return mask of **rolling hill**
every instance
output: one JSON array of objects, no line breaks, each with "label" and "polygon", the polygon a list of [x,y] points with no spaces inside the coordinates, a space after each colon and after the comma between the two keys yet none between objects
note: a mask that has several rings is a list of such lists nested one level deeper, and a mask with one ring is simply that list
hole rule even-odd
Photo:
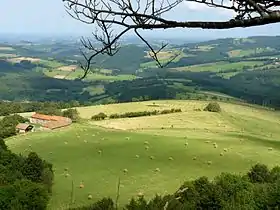
[{"label": "rolling hill", "polygon": [[[117,179],[121,179],[120,192],[120,205],[127,203],[129,198],[142,192],[149,199],[157,193],[161,194],[172,193],[185,181],[202,176],[213,177],[221,172],[228,172],[239,173],[247,171],[254,164],[259,162],[272,166],[280,163],[279,149],[280,151],[279,136],[280,114],[278,112],[246,104],[221,103],[222,113],[215,113],[200,111],[207,105],[207,101],[173,101],[164,100],[93,106],[77,108],[83,120],[79,123],[74,124],[70,127],[50,132],[36,132],[9,138],[6,142],[13,152],[25,154],[32,150],[53,164],[55,176],[52,198],[48,209],[60,209],[92,203],[93,201],[88,199],[88,194],[92,195],[94,201],[109,196],[115,199]],[[133,111],[162,110],[171,108],[178,108],[183,109],[181,113],[132,118],[114,119],[99,121],[90,120],[90,117],[100,112],[107,114],[122,113]],[[72,190],[74,194],[74,203],[70,204]],[[82,182],[84,188],[79,187]]]}]

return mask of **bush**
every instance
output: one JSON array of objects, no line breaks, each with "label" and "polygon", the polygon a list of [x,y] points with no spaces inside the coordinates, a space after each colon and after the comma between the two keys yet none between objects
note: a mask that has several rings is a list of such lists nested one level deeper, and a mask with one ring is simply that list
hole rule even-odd
[{"label": "bush", "polygon": [[66,117],[70,118],[73,122],[77,122],[79,119],[79,114],[77,110],[78,109],[68,109],[64,111],[63,110],[62,114],[65,118]]},{"label": "bush", "polygon": [[219,104],[216,102],[212,102],[208,104],[204,109],[204,111],[215,112],[221,112],[221,108]]},{"label": "bush", "polygon": [[97,120],[95,121],[99,120],[103,120],[108,117],[107,116],[105,113],[102,112],[98,114],[91,117],[92,120]]}]

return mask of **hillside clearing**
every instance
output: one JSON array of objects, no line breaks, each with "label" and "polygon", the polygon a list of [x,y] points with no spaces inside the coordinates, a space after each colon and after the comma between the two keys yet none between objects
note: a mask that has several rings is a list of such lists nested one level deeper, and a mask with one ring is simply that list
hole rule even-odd
[{"label": "hillside clearing", "polygon": [[215,72],[235,70],[241,70],[245,67],[250,68],[255,67],[253,66],[263,65],[263,62],[259,61],[239,61],[241,62],[236,62],[232,63],[226,62],[208,63],[204,64],[194,65],[182,67],[172,68],[171,69],[180,71],[184,71],[199,72],[206,71]]},{"label": "hillside clearing", "polygon": [[[184,181],[202,176],[207,176],[211,178],[222,172],[232,172],[237,173],[247,171],[253,164],[260,162],[273,166],[280,163],[280,133],[279,129],[280,123],[279,113],[259,108],[253,108],[248,106],[220,103],[223,111],[222,113],[211,113],[200,111],[194,111],[194,108],[202,108],[208,103],[201,101],[148,101],[144,102],[108,105],[77,108],[83,118],[88,118],[94,113],[100,112],[111,113],[157,109],[182,108],[182,113],[125,119],[98,121],[92,121],[76,124],[69,127],[50,132],[37,132],[10,138],[6,142],[14,152],[26,154],[30,150],[38,152],[43,158],[53,163],[55,175],[53,195],[48,209],[58,209],[62,206],[68,207],[71,191],[71,183],[74,182],[74,196],[75,202],[72,207],[92,203],[87,199],[88,193],[92,193],[94,201],[106,196],[115,197],[117,179],[121,178],[120,201],[121,206],[128,202],[128,199],[140,192],[150,199],[155,193],[164,194],[174,192]],[[126,131],[106,128],[106,123],[127,129]],[[79,184],[83,180],[84,188],[80,189]],[[69,176],[65,174],[65,167]],[[213,144],[219,146],[214,148]],[[221,152],[225,154],[221,157]],[[211,161],[211,165],[206,164]],[[98,125],[104,128],[96,127]]]}]

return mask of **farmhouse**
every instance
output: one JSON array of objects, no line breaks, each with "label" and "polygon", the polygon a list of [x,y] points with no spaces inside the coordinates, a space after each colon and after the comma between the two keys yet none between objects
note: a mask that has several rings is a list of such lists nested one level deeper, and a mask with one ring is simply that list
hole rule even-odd
[{"label": "farmhouse", "polygon": [[70,118],[59,116],[44,115],[44,114],[35,113],[35,114],[31,116],[30,121],[31,123],[36,124],[40,124],[44,129],[48,129],[52,130],[58,128],[65,127],[71,124],[72,122],[72,120]]},{"label": "farmhouse", "polygon": [[31,125],[26,123],[19,123],[16,127],[16,131],[19,133],[24,133],[29,132],[33,130],[34,126]]}]

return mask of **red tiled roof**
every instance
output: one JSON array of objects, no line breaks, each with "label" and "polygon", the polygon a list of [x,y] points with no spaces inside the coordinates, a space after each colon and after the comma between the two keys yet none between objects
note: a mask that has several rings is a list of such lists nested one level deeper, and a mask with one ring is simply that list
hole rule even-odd
[{"label": "red tiled roof", "polygon": [[31,125],[24,123],[19,123],[16,127],[16,129],[25,130]]},{"label": "red tiled roof", "polygon": [[50,129],[54,129],[63,127],[67,126],[71,124],[71,122],[63,121],[50,121],[52,122],[48,122],[43,125],[43,127],[49,128]]},{"label": "red tiled roof", "polygon": [[68,121],[68,118],[60,116],[55,116],[47,115],[36,113],[30,117],[32,118],[44,120],[51,121]]}]

